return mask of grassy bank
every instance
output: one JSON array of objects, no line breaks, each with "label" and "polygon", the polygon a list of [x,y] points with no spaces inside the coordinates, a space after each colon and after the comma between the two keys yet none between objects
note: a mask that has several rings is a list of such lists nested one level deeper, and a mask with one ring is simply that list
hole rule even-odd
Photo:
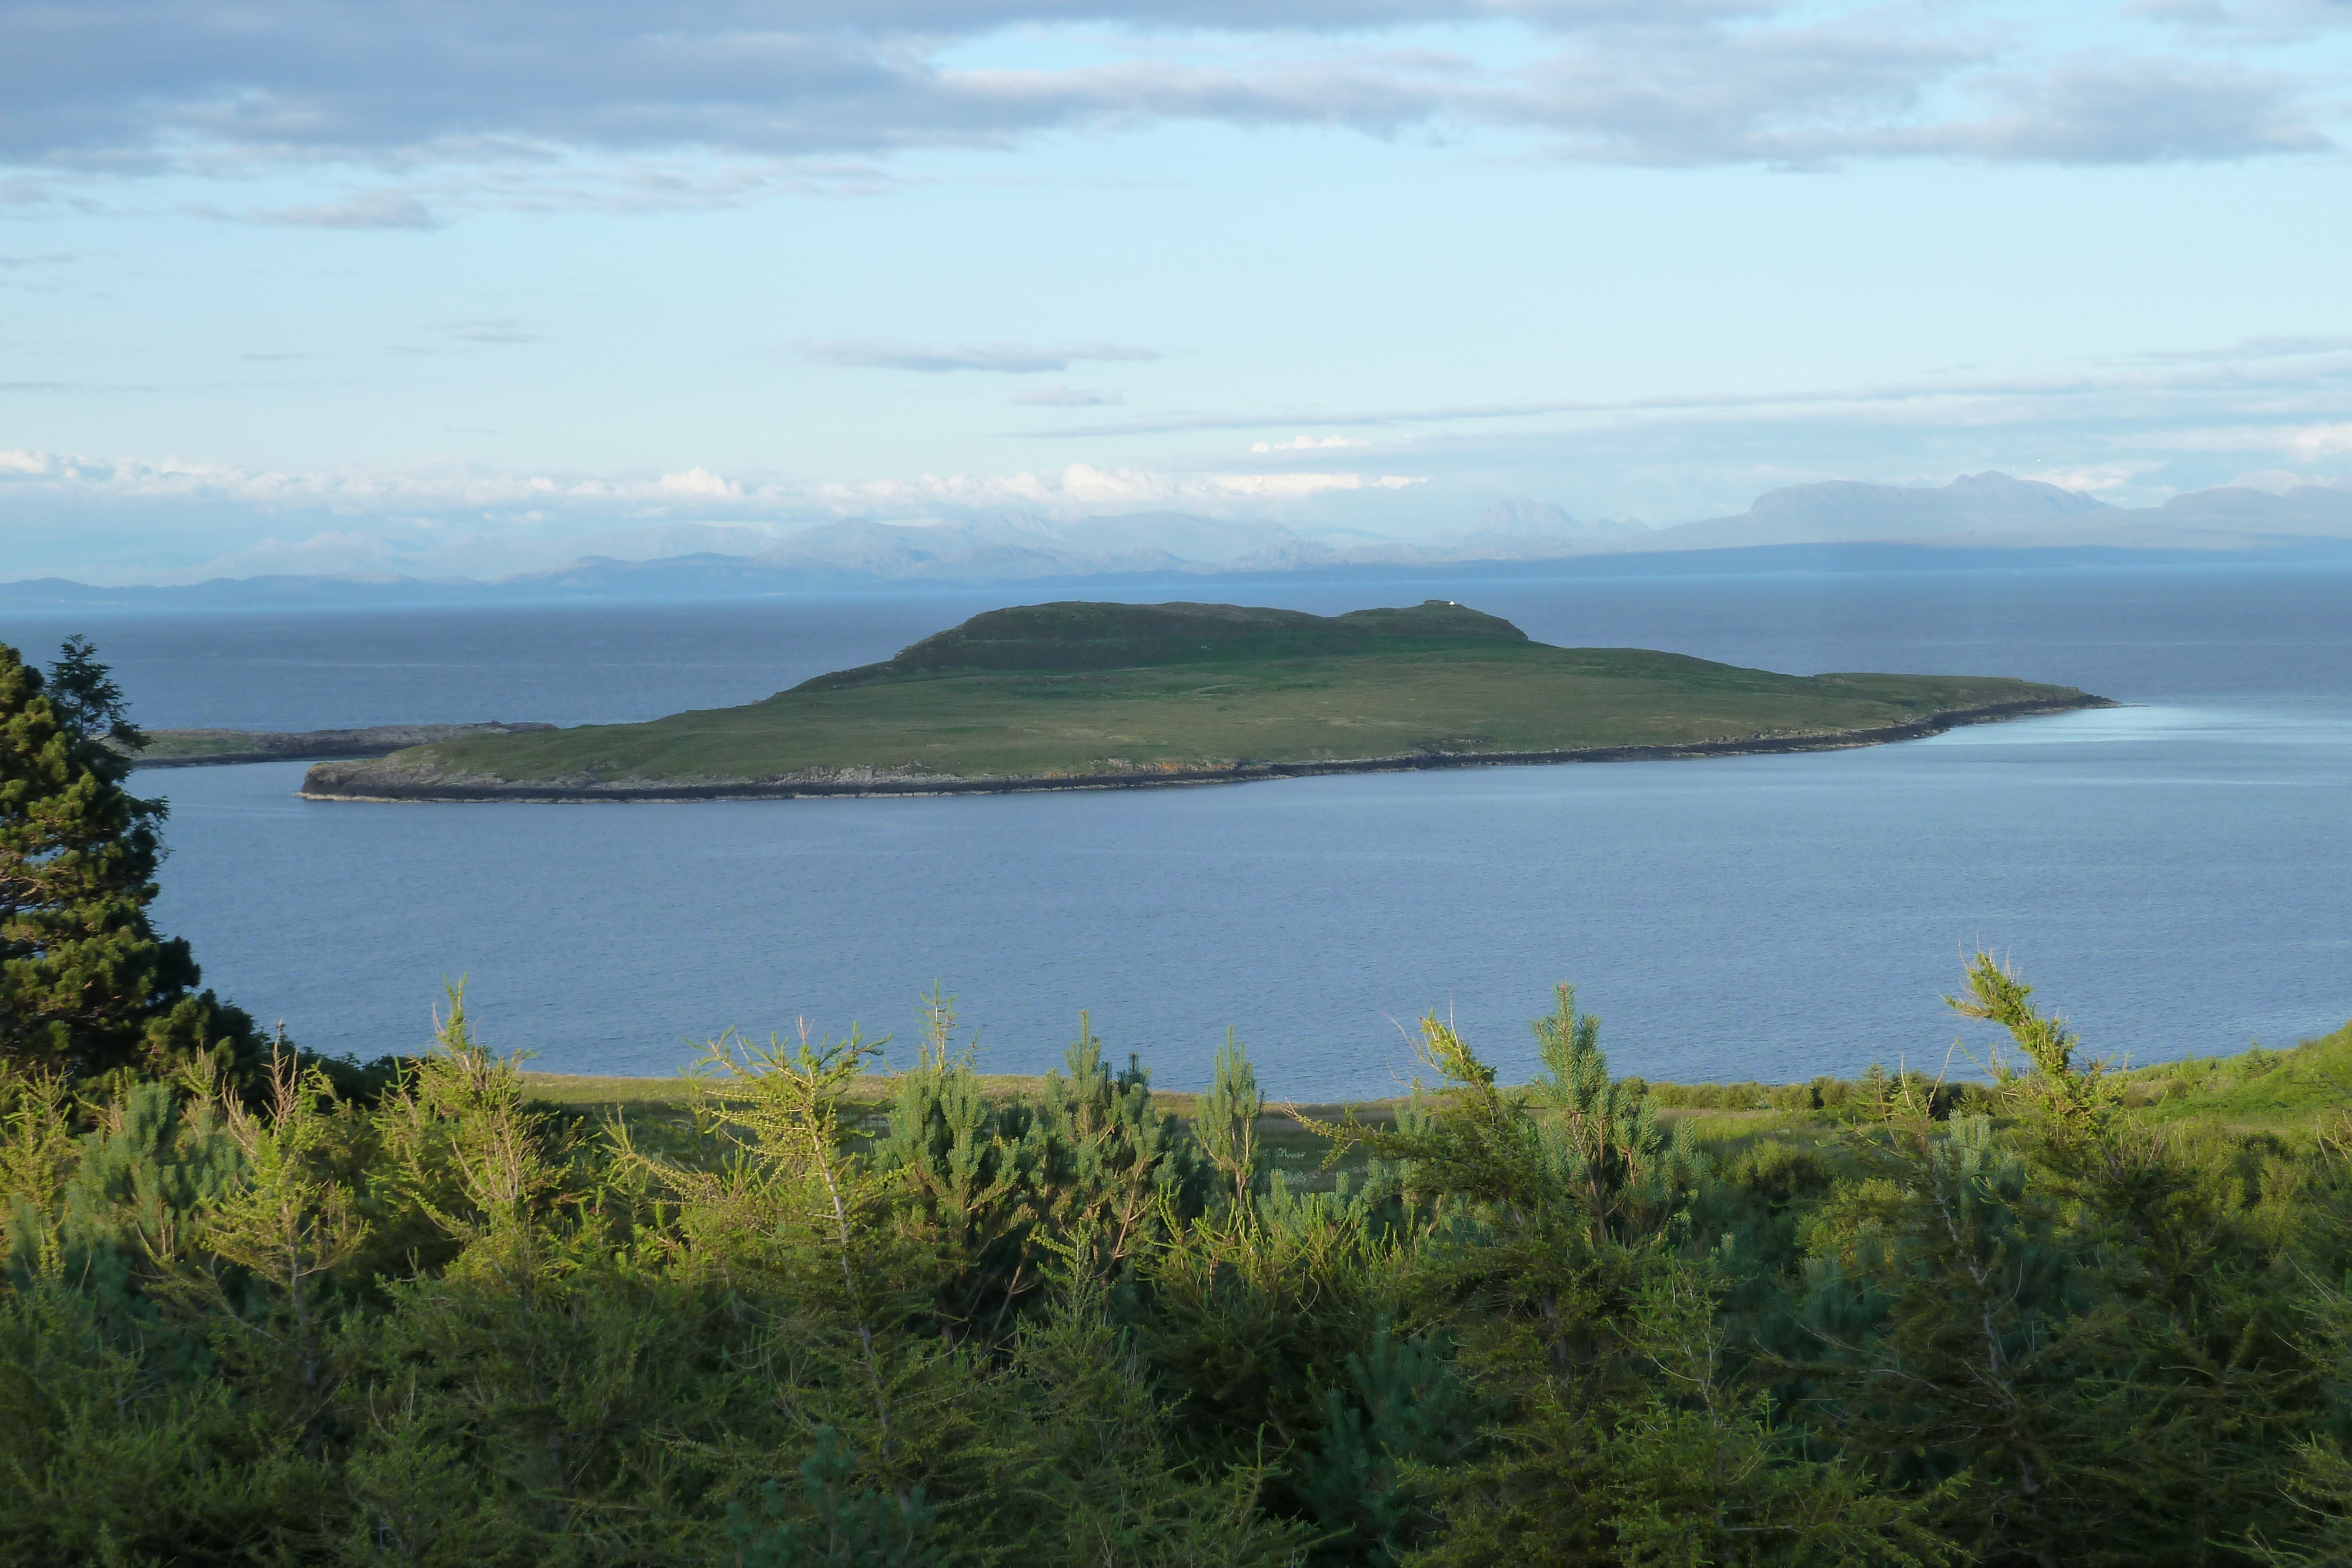
[{"label": "grassy bank", "polygon": [[[2284,1051],[2256,1047],[2231,1056],[2198,1058],[2116,1071],[2129,1114],[2150,1126],[2199,1125],[2223,1134],[2270,1134],[2304,1145],[2352,1131],[2352,1021]],[[1656,1101],[1663,1117],[1724,1157],[1741,1158],[1758,1143],[1786,1141],[1833,1147],[1869,1118],[1870,1092],[1866,1081],[1817,1077],[1801,1083],[1679,1083],[1628,1079]],[[674,1137],[692,1128],[695,1082],[683,1074],[661,1078],[527,1072],[521,1076],[530,1094],[543,1103]],[[1328,1189],[1335,1176],[1324,1167],[1331,1142],[1301,1122],[1335,1123],[1350,1114],[1371,1126],[1392,1126],[1404,1098],[1343,1103],[1270,1103],[1255,1127],[1269,1163],[1307,1190]],[[900,1074],[876,1072],[851,1081],[844,1099],[858,1131],[878,1131],[899,1089]],[[992,1103],[1038,1103],[1046,1092],[1042,1075],[982,1074],[978,1081]],[[1945,1113],[1991,1111],[1993,1099],[1980,1082],[1946,1084],[1939,1109]],[[1152,1107],[1189,1128],[1202,1111],[1202,1094],[1155,1089]],[[1360,1173],[1365,1161],[1360,1152],[1337,1163],[1338,1170]]]}]

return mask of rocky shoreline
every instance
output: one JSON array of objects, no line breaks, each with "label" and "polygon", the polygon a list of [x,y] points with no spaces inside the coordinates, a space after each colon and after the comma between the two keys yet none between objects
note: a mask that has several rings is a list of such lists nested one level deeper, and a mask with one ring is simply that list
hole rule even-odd
[{"label": "rocky shoreline", "polygon": [[1604,747],[1516,753],[1430,751],[1398,757],[1281,762],[1245,762],[1221,768],[1141,768],[1116,773],[970,778],[867,768],[816,769],[778,778],[603,781],[585,776],[569,779],[512,781],[480,776],[447,775],[388,760],[326,761],[310,769],[299,794],[302,799],[369,802],[656,803],[730,800],[890,797],[1193,786],[1341,774],[1517,765],[1681,759],[1854,748],[1933,736],[1961,726],[2121,705],[2104,697],[2082,695],[1948,711],[1903,724],[1836,731],[1726,737],[1675,745]]}]

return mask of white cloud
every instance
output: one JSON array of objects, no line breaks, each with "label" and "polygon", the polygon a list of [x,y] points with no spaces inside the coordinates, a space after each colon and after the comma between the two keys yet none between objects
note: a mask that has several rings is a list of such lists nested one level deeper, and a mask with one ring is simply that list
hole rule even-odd
[{"label": "white cloud", "polygon": [[666,507],[684,497],[699,503],[778,501],[788,494],[771,486],[758,492],[699,467],[650,478],[614,476],[552,477],[432,469],[399,473],[255,469],[174,457],[115,459],[19,449],[0,454],[0,507],[15,498],[40,497],[94,503],[215,502],[242,505],[261,512],[311,508],[342,515],[405,514],[507,508],[554,501],[601,510]]},{"label": "white cloud", "polygon": [[657,482],[658,487],[665,492],[680,495],[717,498],[740,499],[744,492],[740,483],[719,476],[699,465],[682,472],[663,475]]},{"label": "white cloud", "polygon": [[2155,465],[2145,462],[2096,464],[2055,467],[2019,468],[2012,476],[2049,484],[2066,489],[2093,494],[2105,492],[2135,491],[2145,487],[2140,477]]},{"label": "white cloud", "polygon": [[1301,435],[1287,441],[1254,443],[1249,450],[1262,454],[1277,452],[1345,448],[1369,446],[1371,442],[1363,438],[1335,435],[1321,437]]},{"label": "white cloud", "polygon": [[1392,490],[1427,482],[1425,476],[1371,476],[1349,473],[1303,473],[1267,475],[1213,475],[1205,476],[1207,482],[1231,494],[1265,497],[1300,497],[1327,491],[1372,488]]},{"label": "white cloud", "polygon": [[2352,452],[2352,422],[2302,426],[2284,433],[2283,450],[2303,458],[2337,455]]},{"label": "white cloud", "polygon": [[442,471],[387,473],[257,470],[181,459],[112,460],[28,450],[0,451],[0,526],[22,505],[139,507],[165,503],[232,507],[258,517],[283,512],[400,518],[416,527],[476,527],[487,517],[508,526],[554,517],[672,517],[683,507],[750,521],[786,522],[876,511],[904,517],[998,508],[1078,511],[1123,507],[1213,507],[1236,501],[1284,502],[1332,492],[1397,490],[1428,482],[1425,476],[1331,472],[1281,474],[1163,472],[1071,464],[1056,473],[930,475],[806,486],[743,482],[698,466],[647,477],[615,475],[570,476]]},{"label": "white cloud", "polygon": [[2152,444],[2182,450],[2278,452],[2306,460],[2352,453],[2352,422],[2326,422],[2300,424],[2246,424],[2184,430],[2163,436]]},{"label": "white cloud", "polygon": [[2310,487],[2352,488],[2352,475],[2329,476],[2309,475],[2277,469],[2265,469],[2241,474],[2225,482],[2229,486],[2254,489],[2275,495],[2284,495],[2297,488]]},{"label": "white cloud", "polygon": [[1337,491],[1394,490],[1426,482],[1426,477],[1334,473],[1259,475],[1229,473],[1171,474],[1128,469],[1108,470],[1081,463],[1068,465],[1057,476],[1043,476],[1026,470],[1008,476],[929,476],[914,480],[888,479],[862,484],[821,486],[814,494],[845,510],[875,507],[915,511],[958,507],[1026,507],[1082,509],[1115,506],[1212,506],[1238,499],[1289,501]]}]

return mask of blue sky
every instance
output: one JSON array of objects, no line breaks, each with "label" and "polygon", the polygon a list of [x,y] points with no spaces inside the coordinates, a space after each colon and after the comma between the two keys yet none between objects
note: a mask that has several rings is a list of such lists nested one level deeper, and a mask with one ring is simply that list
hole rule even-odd
[{"label": "blue sky", "polygon": [[0,10],[0,575],[140,576],[313,536],[568,537],[663,519],[791,526],[850,515],[913,521],[1007,507],[1064,514],[1175,508],[1373,535],[1442,535],[1507,496],[1663,523],[1736,510],[1773,485],[1834,476],[1925,484],[1993,466],[2138,504],[2249,476],[2267,486],[2352,475],[2352,0],[2050,5],[1775,5],[1768,0],[1275,0],[1251,5],[1134,0],[689,0],[688,4],[78,0]]}]

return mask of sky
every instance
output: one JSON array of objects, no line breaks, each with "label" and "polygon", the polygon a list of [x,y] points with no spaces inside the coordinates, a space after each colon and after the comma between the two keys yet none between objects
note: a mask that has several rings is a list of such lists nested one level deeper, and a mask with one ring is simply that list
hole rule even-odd
[{"label": "sky", "polygon": [[0,576],[159,580],[230,561],[364,559],[373,541],[547,540],[679,521],[785,529],[829,520],[1187,511],[1338,537],[1443,537],[1506,497],[1660,524],[1736,512],[1764,489],[1827,477],[1928,485],[1992,467],[2142,507],[2210,485],[2352,482],[2352,0],[1820,5],[1748,0],[11,0],[0,9]]}]

